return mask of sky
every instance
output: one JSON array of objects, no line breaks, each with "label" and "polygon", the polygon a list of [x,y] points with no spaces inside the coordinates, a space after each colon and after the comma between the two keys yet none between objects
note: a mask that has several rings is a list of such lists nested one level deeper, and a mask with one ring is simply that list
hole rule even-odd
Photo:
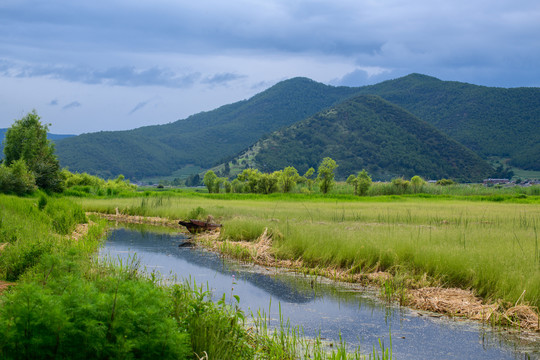
[{"label": "sky", "polygon": [[540,0],[332,0],[99,0],[85,1],[63,0],[1,0],[0,5],[0,128],[6,128],[34,109],[53,134],[68,134],[131,129],[143,126],[170,123],[197,113],[248,98],[283,80],[300,76],[330,85],[362,86],[419,72],[442,79],[498,87],[540,87]]}]

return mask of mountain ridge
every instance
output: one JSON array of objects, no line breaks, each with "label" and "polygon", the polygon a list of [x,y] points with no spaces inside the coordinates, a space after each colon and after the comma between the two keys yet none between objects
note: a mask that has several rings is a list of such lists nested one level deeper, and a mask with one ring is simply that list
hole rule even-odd
[{"label": "mountain ridge", "polygon": [[254,147],[260,149],[255,156],[256,167],[267,172],[278,170],[290,165],[295,166],[302,174],[310,167],[316,168],[324,157],[331,157],[339,164],[335,174],[341,179],[358,172],[364,168],[378,180],[389,180],[398,176],[410,177],[417,175],[433,179],[444,177],[452,178],[461,181],[478,181],[489,175],[492,170],[490,166],[476,154],[442,133],[433,126],[419,119],[412,114],[376,95],[359,95],[318,113],[311,117],[272,134],[268,139],[259,141]]},{"label": "mountain ridge", "polygon": [[300,121],[322,110],[356,95],[367,94],[377,95],[429,123],[486,159],[491,156],[510,158],[512,164],[530,170],[540,169],[540,122],[540,88],[494,88],[442,80],[423,74],[411,74],[404,77],[358,88],[328,86],[303,77],[283,81],[250,98],[209,111],[199,113],[165,125],[155,125],[119,132],[105,132],[86,134],[58,141],[57,152],[62,165],[74,171],[85,171],[105,177],[114,177],[121,173],[132,179],[139,179],[149,176],[164,176],[191,164],[208,168],[243,151],[264,136]]}]

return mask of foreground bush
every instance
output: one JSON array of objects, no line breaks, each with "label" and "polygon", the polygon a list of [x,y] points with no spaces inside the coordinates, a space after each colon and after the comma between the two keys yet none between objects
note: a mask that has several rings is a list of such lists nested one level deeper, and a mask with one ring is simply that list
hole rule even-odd
[{"label": "foreground bush", "polygon": [[72,267],[66,262],[56,261],[56,270],[49,276],[45,285],[37,281],[23,282],[2,299],[0,310],[0,357],[4,359],[124,359],[128,358],[145,359],[187,359],[190,355],[189,334],[178,326],[174,320],[169,316],[170,300],[166,293],[149,281],[132,277],[129,272],[119,271],[106,274],[101,272],[100,277],[90,278],[79,273],[76,267]]}]

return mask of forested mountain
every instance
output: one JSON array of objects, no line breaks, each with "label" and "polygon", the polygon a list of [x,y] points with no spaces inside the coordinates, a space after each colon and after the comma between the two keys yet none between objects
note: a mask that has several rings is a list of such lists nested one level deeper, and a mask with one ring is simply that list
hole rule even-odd
[{"label": "forested mountain", "polygon": [[225,158],[233,156],[255,142],[263,135],[299,121],[354,94],[358,90],[354,88],[328,86],[305,78],[296,78],[281,82],[250,99],[224,106],[212,111],[200,113],[166,125],[150,126],[128,131],[104,132],[85,134],[58,142],[56,149],[62,166],[67,166],[73,171],[85,171],[105,177],[113,177],[121,173],[127,177],[139,179],[147,176],[166,175],[189,164],[208,168]]},{"label": "forested mountain", "polygon": [[295,78],[281,82],[249,99],[190,116],[186,119],[164,125],[150,126],[128,131],[102,132],[82,135],[58,141],[56,148],[62,166],[67,166],[73,171],[85,171],[105,177],[114,177],[121,173],[132,179],[167,175],[188,165],[194,165],[207,169],[224,159],[231,158],[256,142],[263,136],[307,118],[322,110],[357,95],[364,94],[377,95],[407,110],[418,118],[427,122],[475,152],[485,159],[491,156],[511,159],[511,165],[527,169],[540,171],[540,88],[517,88],[509,89],[478,86],[464,83],[444,81],[420,74],[411,75],[370,86],[355,88],[329,86],[304,78]]},{"label": "forested mountain", "polygon": [[274,133],[254,146],[259,149],[255,159],[256,166],[263,171],[274,171],[290,165],[295,166],[301,174],[311,167],[316,168],[324,157],[331,157],[338,163],[337,174],[342,179],[364,168],[377,179],[389,179],[400,176],[410,177],[417,175],[433,179],[446,177],[464,181],[478,181],[491,174],[492,168],[476,154],[442,133],[434,127],[399,107],[377,96],[362,95],[345,101],[332,108],[324,110],[305,120]]},{"label": "forested mountain", "polygon": [[460,82],[444,81],[424,75],[412,74],[401,78],[359,88],[359,93],[379,95],[385,99],[404,108],[423,120],[428,122],[484,158],[494,156],[512,159],[511,164],[524,169],[540,170],[540,88],[498,88],[479,86]]}]

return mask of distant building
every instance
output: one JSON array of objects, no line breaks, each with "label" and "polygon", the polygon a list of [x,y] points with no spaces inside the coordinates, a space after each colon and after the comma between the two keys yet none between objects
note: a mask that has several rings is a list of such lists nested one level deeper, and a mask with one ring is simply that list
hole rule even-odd
[{"label": "distant building", "polygon": [[501,185],[509,184],[511,180],[507,179],[496,179],[490,178],[488,179],[483,180],[483,184],[484,186]]}]

